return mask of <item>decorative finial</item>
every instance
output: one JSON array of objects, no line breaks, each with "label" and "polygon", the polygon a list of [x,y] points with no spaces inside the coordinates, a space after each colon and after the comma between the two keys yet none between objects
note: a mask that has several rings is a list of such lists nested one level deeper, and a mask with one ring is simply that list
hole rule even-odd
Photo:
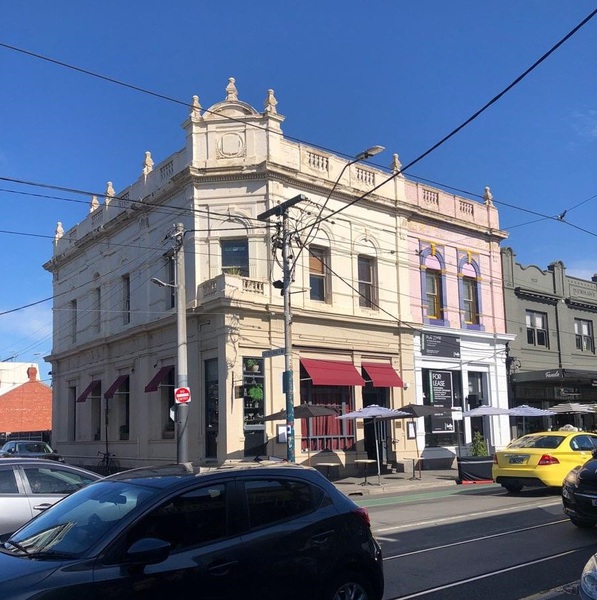
[{"label": "decorative finial", "polygon": [[484,201],[485,205],[489,206],[493,206],[493,195],[491,194],[490,187],[486,185],[484,193]]},{"label": "decorative finial", "polygon": [[228,80],[229,83],[226,87],[226,92],[227,94],[226,101],[238,101],[238,96],[237,89],[235,85],[235,78],[231,76]]},{"label": "decorative finial", "polygon": [[63,227],[61,222],[57,222],[57,224],[55,232],[55,239],[54,237],[55,242],[56,242],[63,237],[64,232]]},{"label": "decorative finial", "polygon": [[196,120],[201,119],[201,115],[200,111],[202,107],[201,107],[198,96],[194,95],[192,98],[190,117],[191,119],[195,119]]},{"label": "decorative finial", "polygon": [[402,168],[402,164],[399,159],[399,155],[395,153],[394,152],[392,162],[390,166],[391,169],[393,173],[400,173]]},{"label": "decorative finial", "polygon": [[264,103],[265,108],[265,112],[271,114],[277,114],[276,106],[278,102],[274,95],[274,89],[268,89],[266,99]]},{"label": "decorative finial", "polygon": [[154,162],[151,157],[151,153],[150,151],[146,151],[144,160],[142,164],[143,168],[143,173],[145,180],[150,172],[153,170]]},{"label": "decorative finial", "polygon": [[108,181],[105,193],[105,204],[107,207],[110,203],[115,194],[115,190],[114,189],[111,181]]},{"label": "decorative finial", "polygon": [[99,203],[98,199],[96,195],[93,195],[90,202],[90,208],[89,213],[93,212],[99,207]]}]

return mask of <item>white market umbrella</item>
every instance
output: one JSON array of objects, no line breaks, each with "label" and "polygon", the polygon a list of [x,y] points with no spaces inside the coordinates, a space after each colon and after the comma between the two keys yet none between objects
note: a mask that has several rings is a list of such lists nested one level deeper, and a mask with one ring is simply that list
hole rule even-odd
[{"label": "white market umbrella", "polygon": [[590,405],[585,404],[570,402],[564,402],[550,407],[550,410],[556,413],[566,413],[575,414],[590,413],[594,412]]},{"label": "white market umbrella", "polygon": [[552,416],[556,414],[553,410],[549,410],[533,407],[526,405],[520,405],[511,409],[510,410],[510,415],[517,417],[522,417],[523,423],[523,436],[526,432],[525,419],[526,417],[545,416]]},{"label": "white market umbrella", "polygon": [[401,418],[411,416],[407,413],[373,404],[361,409],[353,411],[337,417],[339,419],[373,419],[375,440],[378,481],[378,485],[381,485],[381,472],[378,438],[378,431],[377,429],[379,421],[389,419]]},{"label": "white market umbrella", "polygon": [[482,405],[474,409],[468,411],[464,411],[462,414],[463,417],[477,417],[488,416],[509,415],[511,414],[510,409],[502,408],[489,405]]}]

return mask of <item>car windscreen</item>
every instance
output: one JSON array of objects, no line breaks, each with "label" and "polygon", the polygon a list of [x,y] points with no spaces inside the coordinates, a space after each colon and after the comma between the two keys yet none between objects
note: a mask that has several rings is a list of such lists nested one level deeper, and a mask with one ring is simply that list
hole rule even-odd
[{"label": "car windscreen", "polygon": [[26,443],[18,443],[16,449],[17,453],[31,453],[48,454],[53,452],[51,448],[47,444],[43,443],[28,442]]},{"label": "car windscreen", "polygon": [[566,436],[550,435],[545,435],[535,436],[527,435],[513,441],[508,447],[508,449],[517,448],[527,448],[550,449],[555,449],[559,447],[566,438]]},{"label": "car windscreen", "polygon": [[95,544],[109,531],[115,527],[133,511],[137,510],[159,492],[155,489],[123,482],[96,482],[66,498],[16,532],[10,540],[1,545],[1,550],[24,556],[35,556],[36,558],[77,557],[82,555]]}]

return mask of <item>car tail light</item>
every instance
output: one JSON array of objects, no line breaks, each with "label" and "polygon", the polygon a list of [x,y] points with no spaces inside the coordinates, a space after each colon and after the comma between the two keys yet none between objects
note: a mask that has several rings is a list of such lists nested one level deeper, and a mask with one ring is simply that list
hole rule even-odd
[{"label": "car tail light", "polygon": [[354,514],[360,519],[368,526],[370,527],[370,519],[369,514],[367,509],[363,507],[359,507],[355,509],[351,512]]},{"label": "car tail light", "polygon": [[493,457],[493,463],[497,465],[498,465],[498,461],[497,454],[494,454]]},{"label": "car tail light", "polygon": [[538,463],[538,465],[546,465],[559,464],[559,460],[555,457],[551,455],[547,454],[543,454],[545,455],[542,455]]}]

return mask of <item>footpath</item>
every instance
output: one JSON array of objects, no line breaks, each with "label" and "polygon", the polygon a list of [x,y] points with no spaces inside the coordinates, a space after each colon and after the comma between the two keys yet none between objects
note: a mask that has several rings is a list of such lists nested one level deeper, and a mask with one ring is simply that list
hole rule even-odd
[{"label": "footpath", "polygon": [[368,474],[367,478],[361,477],[332,478],[331,482],[341,491],[348,496],[363,496],[377,494],[385,494],[405,492],[427,491],[431,489],[455,485],[471,487],[478,485],[488,485],[487,483],[475,482],[458,483],[458,470],[454,469],[426,470],[411,472],[391,473],[393,472],[383,473],[378,477],[377,473]]}]

